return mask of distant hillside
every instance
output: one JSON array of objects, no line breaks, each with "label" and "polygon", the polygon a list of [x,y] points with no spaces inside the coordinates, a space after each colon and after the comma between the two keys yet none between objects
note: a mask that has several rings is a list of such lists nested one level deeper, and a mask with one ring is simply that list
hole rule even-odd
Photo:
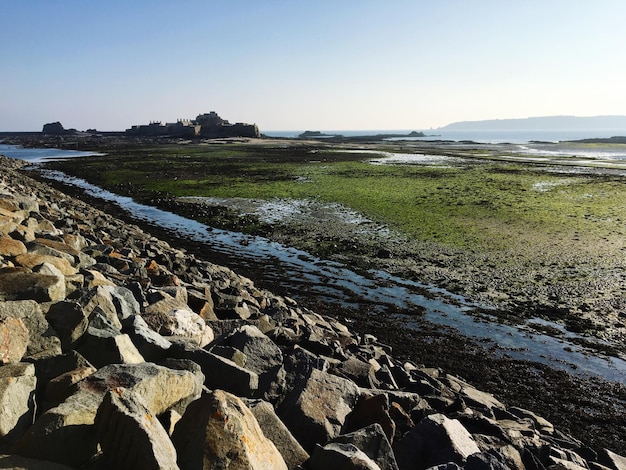
[{"label": "distant hillside", "polygon": [[598,129],[609,130],[613,129],[626,131],[626,116],[602,116],[586,117],[564,116],[549,116],[545,117],[534,117],[518,119],[500,119],[476,121],[467,121],[455,122],[439,129],[459,131],[488,130],[591,130]]}]

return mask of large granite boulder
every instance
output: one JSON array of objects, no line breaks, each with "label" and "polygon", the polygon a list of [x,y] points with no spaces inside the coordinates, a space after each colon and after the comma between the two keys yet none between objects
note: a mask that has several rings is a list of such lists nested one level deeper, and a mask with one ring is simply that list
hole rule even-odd
[{"label": "large granite boulder", "polygon": [[228,468],[247,469],[264,469],[287,470],[287,466],[277,448],[264,434],[251,411],[239,398],[227,392],[218,390],[204,395],[194,403],[190,404],[181,420],[177,423],[172,439],[179,455],[179,464],[181,468],[208,469]]},{"label": "large granite boulder", "polygon": [[22,319],[8,316],[4,316],[0,313],[0,365],[19,362],[25,354],[27,349],[29,338],[29,332]]},{"label": "large granite boulder", "polygon": [[36,384],[35,369],[32,364],[20,363],[0,367],[0,451],[6,450],[8,446],[23,434],[33,422],[35,411],[35,392]]},{"label": "large granite boulder", "polygon": [[56,462],[78,467],[89,461],[97,452],[98,439],[93,426],[95,417],[105,394],[111,389],[123,387],[139,395],[152,414],[159,415],[180,401],[197,393],[194,374],[187,371],[175,370],[149,363],[134,365],[112,365],[104,367],[80,382],[78,390],[58,406],[47,411],[41,415],[12,449],[14,453],[38,459]]},{"label": "large granite boulder", "polygon": [[263,400],[249,400],[244,401],[255,417],[264,434],[273,442],[283,457],[289,469],[293,469],[297,468],[309,459],[309,455],[301,446],[275,412],[274,408],[270,403]]},{"label": "large granite boulder", "polygon": [[279,408],[278,414],[306,451],[312,452],[316,444],[324,444],[330,439],[339,435],[347,415],[351,412],[357,401],[359,394],[358,387],[351,381],[312,368],[308,377],[301,380],[285,399]]},{"label": "large granite boulder", "polygon": [[456,419],[450,419],[442,414],[433,414],[425,418],[410,432],[393,445],[400,470],[419,469],[425,469],[450,462],[463,466],[469,456],[480,451],[479,447],[467,429]]},{"label": "large granite boulder", "polygon": [[104,460],[109,468],[121,469],[172,470],[178,470],[176,451],[167,433],[157,418],[142,401],[138,395],[126,389],[118,387],[107,392],[97,412],[95,419],[95,428],[102,451]]}]

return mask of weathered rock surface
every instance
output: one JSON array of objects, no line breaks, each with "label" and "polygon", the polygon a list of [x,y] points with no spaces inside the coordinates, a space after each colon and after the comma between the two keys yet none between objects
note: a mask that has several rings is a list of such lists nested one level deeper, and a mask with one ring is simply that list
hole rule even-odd
[{"label": "weathered rock surface", "polygon": [[33,422],[35,411],[35,392],[36,384],[35,369],[32,364],[20,363],[0,367],[0,450],[6,450],[8,446],[25,432]]},{"label": "weathered rock surface", "polygon": [[441,414],[434,414],[425,418],[411,431],[396,443],[396,454],[398,458],[398,463],[401,469],[415,468],[416,462],[420,462],[420,468],[427,468],[451,462],[462,466],[470,455],[481,451],[471,435],[458,420],[451,419]]},{"label": "weathered rock surface", "polygon": [[186,413],[176,425],[172,439],[179,453],[179,464],[181,468],[216,469],[224,468],[251,469],[288,469],[283,458],[272,442],[264,434],[254,416],[244,403],[234,395],[221,391],[216,391],[204,395],[188,407]]},{"label": "weathered rock surface", "polygon": [[123,223],[16,171],[19,161],[0,159],[0,352],[0,438],[0,468],[255,468],[323,469],[330,468],[390,469],[463,468],[469,469],[626,468],[625,458],[606,449],[593,450],[531,411],[507,405],[456,377],[393,358],[391,349],[371,335],[354,335],[344,324],[299,306],[292,300],[258,288],[248,278],[174,248],[134,226]]},{"label": "weathered rock surface", "polygon": [[29,331],[24,323],[20,318],[8,317],[0,318],[0,365],[19,362],[26,352],[29,339]]},{"label": "weathered rock surface", "polygon": [[358,396],[358,387],[351,381],[313,369],[308,377],[300,382],[296,388],[288,395],[279,409],[279,414],[287,426],[305,449],[311,453],[317,443],[324,442],[339,435],[345,419],[356,403]]},{"label": "weathered rock surface", "polygon": [[270,403],[262,400],[244,400],[244,401],[255,417],[264,434],[273,442],[282,456],[289,469],[294,469],[308,460],[309,455],[301,446],[278,416]]},{"label": "weathered rock surface", "polygon": [[77,391],[58,406],[47,411],[38,418],[25,435],[13,448],[16,453],[30,457],[62,463],[72,466],[84,464],[96,454],[98,440],[93,427],[95,416],[104,396],[109,390],[119,387],[125,388],[140,396],[147,408],[155,415],[163,413],[182,400],[197,393],[194,374],[187,371],[175,370],[149,363],[126,365],[119,364],[106,366],[79,382]]},{"label": "weathered rock surface", "polygon": [[103,458],[109,468],[124,469],[135,469],[178,470],[176,451],[167,433],[157,418],[142,402],[139,396],[128,390],[121,388],[114,388],[106,394],[97,412],[95,419],[96,432],[103,454]]}]

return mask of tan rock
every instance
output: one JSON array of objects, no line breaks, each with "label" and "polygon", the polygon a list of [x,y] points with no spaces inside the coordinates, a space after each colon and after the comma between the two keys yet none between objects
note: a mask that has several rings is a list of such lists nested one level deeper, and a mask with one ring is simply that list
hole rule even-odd
[{"label": "tan rock", "polygon": [[287,465],[276,447],[263,433],[253,414],[239,398],[227,392],[219,390],[207,394],[190,404],[182,418],[177,424],[172,439],[179,455],[180,468],[216,469],[220,468],[247,469],[287,469]]},{"label": "tan rock", "polygon": [[131,469],[178,470],[176,451],[167,433],[157,418],[144,404],[138,395],[129,390],[118,387],[107,392],[98,410],[95,420],[95,427],[103,453],[104,459],[109,468],[124,469]]},{"label": "tan rock", "polygon": [[12,211],[6,209],[0,208],[0,218],[10,221],[17,225],[21,224],[25,220],[26,216],[23,212],[18,210]]},{"label": "tan rock", "polygon": [[14,268],[9,269],[0,269],[0,299],[9,300],[24,300],[31,299],[40,302],[46,302],[62,300],[65,298],[66,292],[65,280],[56,276],[34,273],[26,269]]},{"label": "tan rock", "polygon": [[18,265],[32,269],[33,268],[45,262],[52,264],[64,275],[69,276],[75,275],[77,271],[67,259],[57,257],[49,255],[41,255],[34,253],[29,253],[17,256],[15,260]]},{"label": "tan rock", "polygon": [[52,222],[46,219],[38,221],[37,227],[34,231],[38,234],[45,234],[57,236],[58,235],[62,235],[62,231],[56,228]]},{"label": "tan rock", "polygon": [[0,445],[4,447],[9,443],[20,437],[33,422],[35,407],[35,400],[34,402],[36,384],[35,369],[33,364],[21,363],[0,367],[0,411]]},{"label": "tan rock", "polygon": [[6,215],[0,214],[0,234],[7,235],[15,231],[19,225],[13,218]]},{"label": "tan rock", "polygon": [[21,255],[27,253],[27,249],[25,245],[21,241],[8,237],[0,237],[0,255],[7,256],[16,256]]},{"label": "tan rock", "polygon": [[25,354],[27,349],[29,338],[29,332],[22,319],[13,317],[3,316],[0,315],[0,364],[18,363]]},{"label": "tan rock", "polygon": [[29,339],[26,354],[23,359],[36,360],[61,354],[61,343],[56,333],[51,327],[41,309],[40,305],[36,302],[32,300],[23,300],[19,301],[12,301],[0,302],[0,316],[19,318],[23,321],[29,332]]},{"label": "tan rock", "polygon": [[114,286],[115,284],[111,281],[106,278],[103,274],[98,271],[92,270],[86,270],[84,275],[85,283],[85,287],[90,289],[94,287],[101,286]]},{"label": "tan rock", "polygon": [[175,370],[149,363],[134,365],[112,365],[102,368],[79,383],[78,390],[60,405],[43,413],[14,447],[14,453],[38,459],[61,463],[74,467],[81,467],[96,454],[98,441],[93,424],[98,409],[106,392],[116,387],[124,387],[139,395],[148,409],[154,415],[160,415],[178,402],[196,394],[196,387],[194,374],[188,371]]},{"label": "tan rock", "polygon": [[7,195],[2,195],[0,198],[0,208],[9,211],[15,211],[19,210],[19,204],[14,198]]},{"label": "tan rock", "polygon": [[82,235],[76,234],[71,234],[67,233],[63,235],[63,239],[66,244],[76,250],[79,251],[88,246],[86,239]]}]

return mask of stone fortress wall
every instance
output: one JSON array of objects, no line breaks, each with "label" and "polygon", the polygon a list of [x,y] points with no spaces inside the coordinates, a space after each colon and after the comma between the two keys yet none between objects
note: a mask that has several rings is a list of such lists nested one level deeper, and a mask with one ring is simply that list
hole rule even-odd
[{"label": "stone fortress wall", "polygon": [[198,115],[194,120],[180,119],[173,123],[165,123],[157,121],[142,125],[135,125],[125,131],[127,135],[140,136],[157,136],[190,137],[218,138],[229,137],[246,137],[257,138],[261,135],[256,124],[238,123],[232,124],[228,121],[221,118],[214,110],[210,112]]}]

